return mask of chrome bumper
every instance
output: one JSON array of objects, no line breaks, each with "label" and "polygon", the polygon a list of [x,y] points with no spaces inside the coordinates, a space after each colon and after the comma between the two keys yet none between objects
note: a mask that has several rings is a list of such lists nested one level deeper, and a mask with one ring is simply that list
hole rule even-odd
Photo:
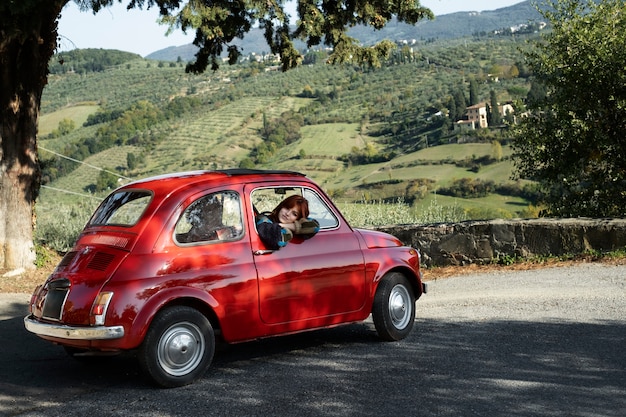
[{"label": "chrome bumper", "polygon": [[103,340],[120,338],[124,336],[124,330],[123,326],[114,326],[108,327],[104,326],[88,327],[75,327],[57,324],[42,323],[32,318],[32,316],[25,316],[24,321],[25,329],[39,336],[45,336],[63,339],[82,340]]}]

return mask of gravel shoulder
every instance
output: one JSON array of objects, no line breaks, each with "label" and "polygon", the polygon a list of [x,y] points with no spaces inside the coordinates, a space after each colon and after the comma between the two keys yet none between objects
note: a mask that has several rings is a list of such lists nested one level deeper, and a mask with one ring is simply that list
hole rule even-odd
[{"label": "gravel shoulder", "polygon": [[421,316],[426,319],[465,320],[524,320],[586,322],[598,322],[623,317],[623,313],[626,309],[626,266],[606,263],[574,263],[549,267],[538,270],[492,270],[481,273],[432,280],[428,282],[429,292],[418,304]]}]

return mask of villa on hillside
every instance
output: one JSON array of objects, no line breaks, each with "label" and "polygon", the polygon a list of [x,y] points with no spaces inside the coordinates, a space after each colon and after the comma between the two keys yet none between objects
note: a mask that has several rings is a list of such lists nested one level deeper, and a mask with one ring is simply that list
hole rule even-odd
[{"label": "villa on hillside", "polygon": [[488,127],[487,116],[487,108],[486,103],[482,102],[484,103],[480,103],[467,107],[466,109],[468,121],[473,122],[473,128],[479,127],[484,128]]},{"label": "villa on hillside", "polygon": [[[468,129],[484,128],[488,127],[487,110],[488,103],[484,102],[467,107],[466,109],[467,119],[456,121],[455,129],[463,130]],[[509,114],[514,114],[514,109],[510,103],[502,104],[503,105],[498,104],[498,111],[503,117]]]}]

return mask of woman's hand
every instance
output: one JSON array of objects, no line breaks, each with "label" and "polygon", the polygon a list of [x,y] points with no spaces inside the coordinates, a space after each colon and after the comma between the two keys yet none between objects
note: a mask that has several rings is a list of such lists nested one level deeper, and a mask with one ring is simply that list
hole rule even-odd
[{"label": "woman's hand", "polygon": [[296,229],[295,223],[279,223],[280,227],[287,229],[295,233]]}]

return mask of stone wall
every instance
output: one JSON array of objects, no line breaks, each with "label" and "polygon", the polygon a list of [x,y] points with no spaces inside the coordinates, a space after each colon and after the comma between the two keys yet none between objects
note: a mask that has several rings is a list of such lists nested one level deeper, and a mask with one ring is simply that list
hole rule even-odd
[{"label": "stone wall", "polygon": [[502,257],[523,257],[547,255],[572,255],[592,250],[609,251],[626,247],[626,219],[594,219],[579,218],[575,219],[540,219],[473,221],[424,225],[401,225],[376,228],[398,237],[404,243],[419,249],[422,254],[422,263],[426,266],[466,265],[472,263],[487,263]]}]

